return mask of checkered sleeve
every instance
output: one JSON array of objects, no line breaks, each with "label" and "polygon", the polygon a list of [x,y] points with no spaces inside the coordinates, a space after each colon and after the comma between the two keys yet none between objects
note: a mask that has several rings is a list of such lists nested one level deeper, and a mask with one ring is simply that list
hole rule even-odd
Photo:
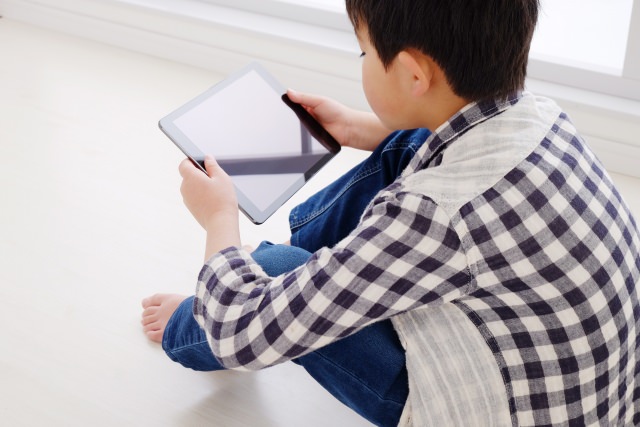
[{"label": "checkered sleeve", "polygon": [[255,370],[296,358],[353,333],[367,325],[426,304],[437,304],[455,299],[465,292],[470,282],[466,258],[459,239],[444,211],[424,195],[394,191],[399,184],[395,184],[373,201],[355,231],[333,248],[324,248],[315,253],[306,264],[287,274],[273,278],[267,276],[246,251],[236,248],[229,248],[211,258],[200,272],[193,314],[205,331],[214,355],[228,369]]}]

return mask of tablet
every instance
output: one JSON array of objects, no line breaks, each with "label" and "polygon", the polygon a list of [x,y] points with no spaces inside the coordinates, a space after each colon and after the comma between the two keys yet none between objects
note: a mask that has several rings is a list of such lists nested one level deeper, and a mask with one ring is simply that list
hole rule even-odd
[{"label": "tablet", "polygon": [[261,224],[302,187],[323,166],[340,151],[340,144],[301,106],[292,102],[287,96],[283,87],[259,63],[252,63],[211,88],[160,120],[160,129],[204,172],[204,158],[206,154],[212,155],[231,178],[235,186],[240,210],[254,223]]}]

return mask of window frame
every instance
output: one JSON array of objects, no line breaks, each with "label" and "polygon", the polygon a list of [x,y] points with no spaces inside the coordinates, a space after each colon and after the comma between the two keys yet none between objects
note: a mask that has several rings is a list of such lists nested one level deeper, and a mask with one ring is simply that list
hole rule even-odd
[{"label": "window frame", "polygon": [[631,20],[630,30],[628,35],[627,50],[625,57],[625,61],[623,73],[623,77],[640,81],[640,4],[635,0],[632,5]]}]

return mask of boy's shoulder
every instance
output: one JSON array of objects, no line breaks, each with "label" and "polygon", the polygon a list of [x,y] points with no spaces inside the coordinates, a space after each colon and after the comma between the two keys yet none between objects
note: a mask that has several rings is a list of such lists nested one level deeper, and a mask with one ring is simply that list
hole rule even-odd
[{"label": "boy's shoulder", "polygon": [[[411,191],[426,195],[453,215],[463,205],[488,190],[521,164],[546,141],[553,137],[561,128],[564,136],[577,136],[577,131],[560,108],[554,101],[525,92],[514,104],[497,114],[493,114],[483,119],[478,117],[482,109],[472,106],[467,110],[468,116],[465,121],[475,121],[474,125],[464,128],[450,139],[437,158],[427,160],[419,158],[430,155],[428,148],[423,147],[407,170],[399,183],[403,191]],[[426,167],[415,167],[420,163],[429,165]]]}]

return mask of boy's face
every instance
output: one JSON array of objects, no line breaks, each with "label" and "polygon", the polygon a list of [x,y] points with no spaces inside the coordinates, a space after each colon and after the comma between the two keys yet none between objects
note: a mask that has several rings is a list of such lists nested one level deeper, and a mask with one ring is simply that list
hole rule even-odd
[{"label": "boy's face", "polygon": [[355,31],[362,53],[362,76],[363,88],[369,105],[385,126],[391,129],[402,129],[406,126],[402,122],[403,116],[402,109],[406,106],[402,99],[403,92],[399,74],[396,70],[396,60],[386,69],[370,41],[368,31],[363,24]]}]

